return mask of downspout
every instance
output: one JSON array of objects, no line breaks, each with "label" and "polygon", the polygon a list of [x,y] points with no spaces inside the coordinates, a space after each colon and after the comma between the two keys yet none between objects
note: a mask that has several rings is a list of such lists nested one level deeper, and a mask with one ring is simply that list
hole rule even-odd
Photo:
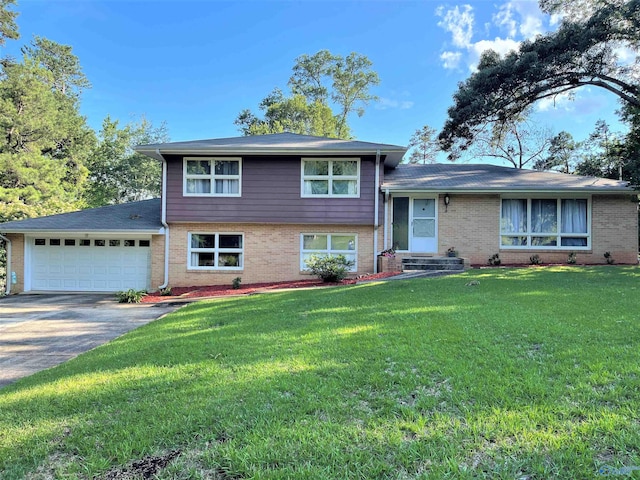
[{"label": "downspout", "polygon": [[383,246],[384,250],[388,250],[388,234],[389,220],[390,198],[390,193],[388,187],[384,193],[384,211],[383,236],[384,240],[383,241],[384,245]]},{"label": "downspout", "polygon": [[162,285],[158,286],[159,291],[160,290],[167,288],[169,283],[169,243],[170,239],[169,232],[169,227],[166,221],[166,196],[167,186],[166,188],[167,180],[167,163],[165,158],[160,153],[159,149],[156,149],[156,154],[162,158],[162,182],[161,215],[161,222],[165,230],[165,241],[164,264],[164,281]]},{"label": "downspout", "polygon": [[374,210],[374,237],[373,241],[374,267],[374,273],[378,273],[377,259],[378,253],[378,241],[379,219],[379,208],[380,186],[380,151],[379,148],[376,152],[375,175],[375,187]]},{"label": "downspout", "polygon": [[6,295],[10,295],[11,291],[11,261],[12,245],[10,239],[1,234],[0,233],[0,238],[6,242],[6,255],[7,259],[6,266]]}]

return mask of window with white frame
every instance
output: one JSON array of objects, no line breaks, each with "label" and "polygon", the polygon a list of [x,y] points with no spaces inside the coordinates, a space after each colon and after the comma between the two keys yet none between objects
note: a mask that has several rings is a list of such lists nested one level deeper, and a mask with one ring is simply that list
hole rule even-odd
[{"label": "window with white frame", "polygon": [[359,197],[360,159],[302,159],[302,197]]},{"label": "window with white frame", "polygon": [[241,270],[243,267],[243,234],[233,233],[189,233],[188,265],[189,269],[196,269],[209,270],[213,269],[228,270]]},{"label": "window with white frame", "polygon": [[335,256],[340,255],[344,255],[347,260],[354,262],[349,271],[353,272],[357,271],[357,236],[353,234],[347,234],[341,233],[329,234],[324,233],[320,234],[301,234],[301,270],[307,270],[306,261],[313,255],[322,256],[331,255]]},{"label": "window with white frame", "polygon": [[183,167],[184,175],[184,195],[195,196],[240,196],[241,190],[241,158],[219,158],[185,157]]},{"label": "window with white frame", "polygon": [[586,198],[569,199],[559,198],[503,198],[501,206],[501,248],[540,249],[590,249],[590,201]]}]

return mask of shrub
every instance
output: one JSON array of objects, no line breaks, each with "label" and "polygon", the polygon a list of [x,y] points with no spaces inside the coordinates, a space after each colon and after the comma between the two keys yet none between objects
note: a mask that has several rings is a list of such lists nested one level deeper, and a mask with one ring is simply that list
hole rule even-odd
[{"label": "shrub", "polygon": [[575,264],[577,260],[575,252],[570,252],[567,259],[567,264]]},{"label": "shrub", "polygon": [[533,265],[538,265],[542,263],[542,262],[538,254],[533,254],[535,255],[530,256],[530,264]]},{"label": "shrub", "polygon": [[313,255],[305,262],[312,274],[316,275],[325,282],[338,282],[346,278],[349,269],[356,263],[348,259],[343,255],[325,255],[321,256]]},{"label": "shrub", "polygon": [[235,289],[239,289],[241,286],[241,277],[237,277],[232,280],[232,288]]},{"label": "shrub", "polygon": [[499,253],[497,253],[493,255],[488,259],[488,264],[494,266],[498,266],[501,264],[501,260],[499,256]]},{"label": "shrub", "polygon": [[606,263],[610,265],[614,264],[615,261],[614,260],[610,252],[608,251],[604,253],[604,258],[606,259]]},{"label": "shrub", "polygon": [[160,290],[160,295],[163,296],[170,296],[172,295],[172,291],[171,287],[167,287]]},{"label": "shrub", "polygon": [[148,293],[144,290],[127,289],[129,290],[116,292],[116,296],[119,303],[140,303],[141,299]]}]

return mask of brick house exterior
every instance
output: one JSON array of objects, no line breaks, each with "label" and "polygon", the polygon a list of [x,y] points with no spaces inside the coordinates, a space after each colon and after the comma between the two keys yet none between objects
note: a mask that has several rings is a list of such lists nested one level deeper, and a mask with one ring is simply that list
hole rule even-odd
[{"label": "brick house exterior", "polygon": [[[158,199],[2,224],[0,232],[11,244],[10,271],[15,273],[9,291],[114,291],[132,287],[153,290],[167,286],[228,285],[238,276],[244,284],[308,278],[304,261],[310,254],[345,254],[356,262],[352,275],[402,269],[400,259],[408,257],[443,256],[452,246],[469,265],[483,265],[496,252],[506,264],[526,264],[533,253],[546,263],[565,263],[568,252],[576,251],[578,263],[605,264],[604,252],[610,251],[616,263],[637,264],[637,194],[624,182],[486,165],[399,165],[406,148],[392,145],[283,134],[139,146],[137,150],[163,163],[163,197]],[[379,257],[380,252],[394,248],[395,258]]]}]

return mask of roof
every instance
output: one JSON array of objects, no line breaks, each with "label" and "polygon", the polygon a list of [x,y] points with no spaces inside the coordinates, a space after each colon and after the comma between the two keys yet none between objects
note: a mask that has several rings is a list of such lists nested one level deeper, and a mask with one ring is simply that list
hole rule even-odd
[{"label": "roof", "polygon": [[4,233],[55,232],[116,232],[145,233],[160,233],[163,228],[161,221],[161,207],[160,198],[141,201],[107,206],[60,214],[9,222],[0,224],[0,232]]},{"label": "roof", "polygon": [[307,155],[329,154],[334,155],[375,155],[378,151],[385,156],[385,166],[394,168],[399,163],[408,149],[401,146],[352,140],[346,140],[289,133],[272,134],[248,136],[143,145],[135,147],[136,151],[161,160],[163,155],[168,154],[186,155],[191,154],[213,154],[230,155],[249,154],[272,155],[294,154]]},{"label": "roof", "polygon": [[381,188],[393,191],[436,191],[480,193],[485,192],[556,192],[560,191],[589,192],[634,193],[633,188],[626,182],[601,178],[514,168],[483,164],[442,164],[408,165],[403,164],[392,170],[385,172],[384,182]]}]

